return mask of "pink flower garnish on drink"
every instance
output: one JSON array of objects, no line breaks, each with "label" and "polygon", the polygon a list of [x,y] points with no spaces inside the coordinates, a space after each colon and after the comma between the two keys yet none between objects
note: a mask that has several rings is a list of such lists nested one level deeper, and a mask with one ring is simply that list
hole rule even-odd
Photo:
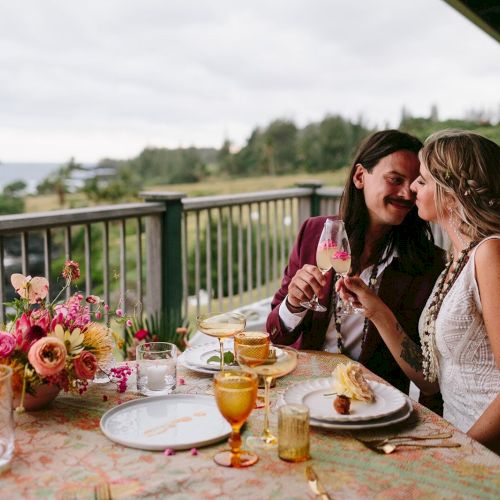
[{"label": "pink flower garnish on drink", "polygon": [[333,255],[333,259],[337,259],[345,261],[346,260],[350,259],[351,257],[349,253],[345,251],[338,251]]},{"label": "pink flower garnish on drink", "polygon": [[318,243],[318,250],[324,250],[330,248],[336,248],[337,245],[336,244],[333,240],[326,240]]}]

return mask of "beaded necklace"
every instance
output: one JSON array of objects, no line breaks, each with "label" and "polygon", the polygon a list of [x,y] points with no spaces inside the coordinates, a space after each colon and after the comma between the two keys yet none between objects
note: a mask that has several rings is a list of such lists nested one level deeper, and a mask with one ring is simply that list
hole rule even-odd
[{"label": "beaded necklace", "polygon": [[434,294],[425,314],[423,331],[421,335],[421,342],[423,358],[422,366],[425,379],[430,382],[434,382],[437,380],[438,364],[435,349],[435,328],[436,320],[444,300],[448,292],[455,282],[468,261],[471,250],[477,245],[478,241],[472,241],[467,247],[462,250],[448,281],[444,282],[453,263],[453,254],[442,272],[438,280]]},{"label": "beaded necklace", "polygon": [[[340,314],[342,304],[338,293],[334,293],[334,303],[332,306],[333,311],[336,334],[337,342],[337,346],[340,353],[344,353],[344,348],[341,330],[342,318]],[[369,289],[373,289],[377,282],[377,278],[379,263],[373,265],[368,284]],[[369,321],[365,316],[362,335],[362,346],[364,345],[369,325]]]}]

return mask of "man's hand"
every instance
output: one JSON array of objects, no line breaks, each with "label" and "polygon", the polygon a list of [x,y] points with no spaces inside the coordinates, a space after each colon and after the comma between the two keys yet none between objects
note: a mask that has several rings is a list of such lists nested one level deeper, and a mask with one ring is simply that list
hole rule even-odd
[{"label": "man's hand", "polygon": [[299,269],[291,281],[288,287],[288,304],[297,309],[301,308],[300,304],[301,302],[311,300],[314,294],[321,298],[324,285],[326,284],[326,279],[317,267],[306,263],[301,269]]}]

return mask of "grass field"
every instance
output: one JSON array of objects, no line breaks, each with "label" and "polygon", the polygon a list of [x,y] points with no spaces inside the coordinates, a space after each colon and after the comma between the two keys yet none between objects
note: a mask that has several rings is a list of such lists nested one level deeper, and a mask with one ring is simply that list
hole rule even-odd
[{"label": "grass field", "polygon": [[[306,173],[283,176],[266,176],[232,179],[226,179],[219,177],[209,178],[199,183],[150,186],[143,190],[147,191],[174,191],[186,193],[189,197],[229,194],[270,190],[295,187],[299,183],[313,180],[322,182],[325,187],[343,186],[347,169],[342,169],[332,172],[323,172],[312,175]],[[96,204],[90,201],[81,193],[68,194],[65,206],[60,206],[56,195],[30,196],[26,197],[26,212],[34,212],[55,210],[63,208],[80,208]],[[123,201],[139,201],[138,198]]]}]

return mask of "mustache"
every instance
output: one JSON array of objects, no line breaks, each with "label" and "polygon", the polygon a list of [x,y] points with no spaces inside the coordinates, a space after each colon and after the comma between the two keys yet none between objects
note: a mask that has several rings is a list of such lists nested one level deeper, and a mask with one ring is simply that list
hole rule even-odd
[{"label": "mustache", "polygon": [[393,202],[397,204],[405,206],[409,208],[412,208],[415,204],[415,202],[411,200],[407,200],[402,198],[398,198],[386,197],[386,202]]}]

